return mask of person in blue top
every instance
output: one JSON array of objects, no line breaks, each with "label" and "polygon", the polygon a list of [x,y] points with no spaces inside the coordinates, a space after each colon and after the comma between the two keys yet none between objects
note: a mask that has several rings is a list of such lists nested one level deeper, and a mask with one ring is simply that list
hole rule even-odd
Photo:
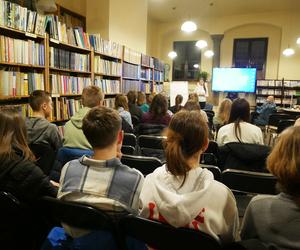
[{"label": "person in blue top", "polygon": [[256,125],[263,126],[268,124],[269,117],[272,113],[276,112],[276,105],[274,102],[274,96],[268,96],[266,101],[262,106],[258,107],[256,111],[258,114],[257,118],[254,119],[254,124]]}]

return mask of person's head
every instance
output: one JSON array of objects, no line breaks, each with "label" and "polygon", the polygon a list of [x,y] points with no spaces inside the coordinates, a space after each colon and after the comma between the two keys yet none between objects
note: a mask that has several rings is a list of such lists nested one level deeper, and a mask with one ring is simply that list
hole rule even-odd
[{"label": "person's head", "polygon": [[287,129],[280,134],[277,142],[267,159],[267,168],[273,175],[277,177],[280,190],[293,196],[300,197],[300,127],[296,127],[291,127]]},{"label": "person's head", "polygon": [[149,111],[155,116],[153,117],[164,117],[162,116],[166,115],[168,109],[168,105],[167,100],[165,96],[160,94],[156,94],[158,95],[155,95],[151,104],[150,107]]},{"label": "person's head", "polygon": [[175,105],[178,106],[182,103],[183,99],[183,96],[179,94],[175,97]]},{"label": "person's head", "polygon": [[137,101],[137,105],[140,106],[146,103],[146,97],[145,93],[144,93],[140,91],[138,92]]},{"label": "person's head", "polygon": [[234,100],[231,106],[231,110],[229,119],[228,123],[234,123],[234,127],[235,135],[239,142],[241,142],[241,133],[240,122],[249,122],[250,120],[250,107],[249,103],[246,99],[242,98],[238,98]]},{"label": "person's head", "polygon": [[192,99],[191,99],[187,101],[183,108],[184,110],[191,111],[200,111],[201,109],[199,104],[200,103]]},{"label": "person's head", "polygon": [[[170,173],[175,176],[183,176],[185,181],[186,173],[196,165],[192,165],[191,166],[192,162],[198,166],[200,158],[201,153],[205,151],[208,145],[208,127],[201,114],[197,111],[188,111],[182,110],[174,115],[171,120],[169,126],[166,131],[166,136],[167,138],[164,143],[165,152],[166,156],[167,168]],[[184,184],[184,180],[182,184]]]},{"label": "person's head", "polygon": [[23,156],[23,160],[34,160],[35,158],[33,154],[30,150],[27,143],[27,133],[25,124],[24,120],[20,115],[15,107],[4,107],[0,109],[0,146],[1,144],[0,151],[0,161],[5,160],[3,159],[12,158],[18,150]]},{"label": "person's head", "polygon": [[128,111],[128,101],[126,96],[122,94],[118,94],[117,96],[116,94],[115,101],[115,108],[117,109],[121,107],[122,108],[124,108],[124,110]]},{"label": "person's head", "polygon": [[192,100],[198,102],[199,102],[199,98],[197,94],[195,93],[190,93],[189,96],[189,98],[187,99]]},{"label": "person's head", "polygon": [[298,118],[295,122],[294,126],[300,126],[300,118]]},{"label": "person's head", "polygon": [[231,110],[232,101],[229,99],[226,98],[220,103],[218,111],[218,116],[224,124],[228,122]]},{"label": "person's head", "polygon": [[267,102],[270,103],[274,103],[274,96],[268,96],[267,98]]},{"label": "person's head", "polygon": [[103,104],[104,96],[100,88],[96,86],[92,85],[93,86],[88,86],[83,89],[82,96],[82,103],[84,107],[87,107],[92,108],[97,106],[101,106]]},{"label": "person's head", "polygon": [[127,93],[128,103],[131,104],[136,104],[137,100],[137,95],[136,91],[130,91]]},{"label": "person's head", "polygon": [[36,90],[32,92],[29,97],[29,102],[31,109],[32,107],[33,112],[38,112],[42,114],[46,118],[50,117],[52,110],[52,100],[49,93],[43,90]]},{"label": "person's head", "polygon": [[121,118],[118,113],[118,112],[110,108],[104,107],[94,107],[86,115],[83,120],[82,130],[88,141],[94,149],[102,149],[109,148],[122,143],[123,136],[122,127],[122,122]]}]

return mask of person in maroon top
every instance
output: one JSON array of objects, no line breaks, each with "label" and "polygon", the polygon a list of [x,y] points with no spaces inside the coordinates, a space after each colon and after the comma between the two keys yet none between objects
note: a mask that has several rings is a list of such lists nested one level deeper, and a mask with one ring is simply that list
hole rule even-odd
[{"label": "person in maroon top", "polygon": [[171,117],[168,113],[168,105],[167,100],[165,96],[161,94],[157,94],[153,99],[153,100],[150,106],[149,112],[143,114],[142,121],[142,123],[155,124],[160,124],[168,126],[169,123],[171,119]]}]

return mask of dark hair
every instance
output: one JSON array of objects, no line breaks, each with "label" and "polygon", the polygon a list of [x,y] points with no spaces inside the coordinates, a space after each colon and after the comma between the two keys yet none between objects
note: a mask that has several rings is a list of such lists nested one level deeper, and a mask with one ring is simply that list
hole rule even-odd
[{"label": "dark hair", "polygon": [[189,98],[187,99],[192,100],[198,102],[199,102],[199,98],[197,94],[195,93],[190,93],[189,96]]},{"label": "dark hair", "polygon": [[124,109],[124,110],[128,111],[129,110],[128,106],[128,102],[126,96],[122,94],[118,94],[117,96],[116,94],[115,101],[115,108],[118,109],[119,107],[123,107]]},{"label": "dark hair", "polygon": [[189,111],[200,111],[201,109],[199,104],[200,103],[192,99],[190,100],[188,100],[184,106],[183,109]]},{"label": "dark hair", "polygon": [[249,103],[246,99],[242,98],[238,98],[232,102],[231,110],[229,119],[228,123],[234,123],[234,127],[235,135],[239,142],[242,142],[240,138],[241,138],[241,133],[240,122],[249,122],[250,120],[250,107]]},{"label": "dark hair", "polygon": [[2,107],[0,110],[0,146],[1,144],[0,151],[0,162],[7,158],[11,158],[15,155],[17,151],[21,152],[24,160],[36,160],[33,154],[29,148],[27,142],[27,132],[24,120],[18,112],[16,107]]},{"label": "dark hair", "polygon": [[103,93],[99,87],[92,85],[93,86],[88,86],[83,89],[82,96],[82,103],[84,107],[87,107],[92,108],[100,105],[102,100],[104,99]]},{"label": "dark hair", "polygon": [[166,156],[167,168],[174,176],[184,176],[183,182],[181,186],[185,183],[186,173],[190,170],[190,166],[187,164],[187,160],[202,149],[206,145],[208,138],[208,128],[207,124],[204,120],[200,112],[196,111],[186,111],[182,110],[174,115],[171,120],[168,128],[166,134],[167,138],[164,144],[165,152]]},{"label": "dark hair", "polygon": [[139,91],[137,95],[137,102],[138,106],[141,106],[146,103],[146,97],[145,93],[144,93],[140,91]]},{"label": "dark hair", "polygon": [[183,100],[183,96],[179,94],[175,97],[175,103],[176,111],[179,111],[181,108],[181,104]]},{"label": "dark hair", "polygon": [[168,109],[168,105],[167,100],[165,96],[161,94],[156,94],[158,95],[155,95],[150,106],[149,112],[153,114],[154,119],[159,119],[166,115]]},{"label": "dark hair", "polygon": [[86,115],[83,120],[82,130],[88,141],[92,146],[93,148],[97,148],[101,149],[111,145],[116,139],[119,131],[120,131],[122,122],[121,118],[118,113],[114,110],[110,108],[104,107],[94,107]]},{"label": "dark hair", "polygon": [[136,104],[137,99],[137,95],[136,91],[130,91],[127,93],[128,103],[131,104]]},{"label": "dark hair", "polygon": [[49,96],[50,98],[50,94],[47,92],[43,90],[36,90],[32,92],[29,97],[29,101],[30,107],[31,107],[33,111],[40,111],[41,107],[42,104],[46,102],[48,103],[50,101]]}]

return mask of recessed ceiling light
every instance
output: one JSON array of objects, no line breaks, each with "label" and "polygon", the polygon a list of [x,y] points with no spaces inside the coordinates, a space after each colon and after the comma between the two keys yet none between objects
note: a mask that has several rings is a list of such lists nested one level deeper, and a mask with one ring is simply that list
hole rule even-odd
[{"label": "recessed ceiling light", "polygon": [[196,42],[195,46],[199,48],[200,49],[202,49],[208,46],[207,42],[204,40],[200,40]]},{"label": "recessed ceiling light", "polygon": [[199,64],[194,64],[193,67],[195,68],[199,68]]},{"label": "recessed ceiling light", "polygon": [[300,37],[298,37],[296,42],[299,46],[300,44]]},{"label": "recessed ceiling light", "polygon": [[173,59],[177,57],[177,53],[174,51],[172,51],[168,53],[168,57],[172,59]]},{"label": "recessed ceiling light", "polygon": [[205,50],[204,56],[208,58],[210,58],[214,56],[214,52],[211,50],[207,50],[206,52]]},{"label": "recessed ceiling light", "polygon": [[190,33],[196,30],[197,30],[197,26],[194,22],[190,21],[187,21],[183,23],[181,27],[181,30],[185,32]]},{"label": "recessed ceiling light", "polygon": [[283,55],[288,57],[294,55],[295,53],[294,49],[290,48],[286,48],[282,53],[283,53]]}]

